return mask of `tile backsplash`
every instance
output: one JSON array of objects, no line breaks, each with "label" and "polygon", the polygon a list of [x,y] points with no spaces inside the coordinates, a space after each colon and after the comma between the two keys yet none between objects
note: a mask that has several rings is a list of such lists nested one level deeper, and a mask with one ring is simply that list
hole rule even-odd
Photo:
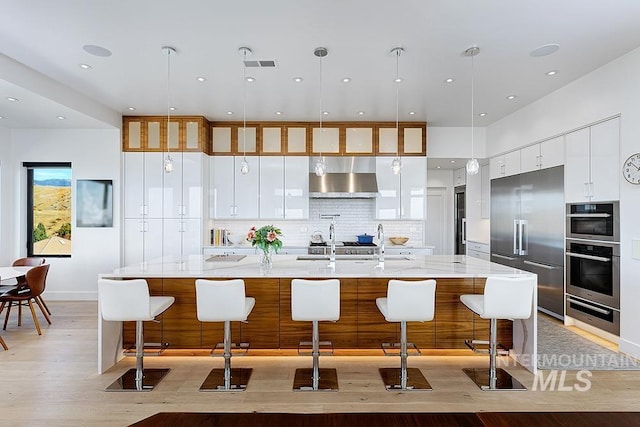
[{"label": "tile backsplash", "polygon": [[375,220],[375,199],[309,199],[309,219],[303,220],[210,220],[209,229],[218,228],[224,228],[231,231],[230,239],[234,244],[243,242],[246,234],[251,226],[260,227],[267,224],[273,224],[281,228],[283,235],[283,241],[286,246],[308,246],[311,234],[318,229],[326,240],[328,240],[330,219],[321,219],[321,215],[330,215],[337,214],[335,228],[337,241],[357,241],[357,235],[366,233],[375,236],[378,224],[382,222],[386,238],[393,236],[404,236],[409,237],[409,245],[419,246],[423,244],[424,228],[424,221],[380,220]]}]

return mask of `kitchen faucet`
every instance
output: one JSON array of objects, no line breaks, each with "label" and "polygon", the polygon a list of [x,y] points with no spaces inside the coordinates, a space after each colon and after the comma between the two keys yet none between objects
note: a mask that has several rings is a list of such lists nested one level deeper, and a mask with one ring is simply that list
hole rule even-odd
[{"label": "kitchen faucet", "polygon": [[336,254],[335,237],[335,220],[332,220],[332,221],[329,228],[330,250],[330,259],[328,267],[334,269],[335,269]]},{"label": "kitchen faucet", "polygon": [[380,243],[380,247],[378,259],[378,263],[377,267],[383,269],[384,269],[384,257],[385,251],[384,240],[384,234],[383,225],[380,223],[377,228],[377,237]]}]

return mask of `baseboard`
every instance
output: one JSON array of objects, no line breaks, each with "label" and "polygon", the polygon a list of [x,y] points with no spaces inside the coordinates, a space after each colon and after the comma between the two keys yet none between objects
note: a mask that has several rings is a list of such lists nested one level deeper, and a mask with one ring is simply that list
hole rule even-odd
[{"label": "baseboard", "polygon": [[98,299],[97,291],[46,291],[43,295],[46,301],[97,301]]},{"label": "baseboard", "polygon": [[619,351],[633,357],[640,359],[640,345],[627,340],[623,338],[619,338]]}]

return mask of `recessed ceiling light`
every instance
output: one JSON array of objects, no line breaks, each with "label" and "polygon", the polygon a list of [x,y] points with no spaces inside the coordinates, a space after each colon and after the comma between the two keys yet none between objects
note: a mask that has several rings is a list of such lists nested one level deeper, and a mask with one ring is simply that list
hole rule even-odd
[{"label": "recessed ceiling light", "polygon": [[303,78],[301,77],[294,77],[293,80],[294,82],[298,83],[303,81]]},{"label": "recessed ceiling light", "polygon": [[67,118],[63,116],[57,116],[57,119],[60,120],[64,120]]},{"label": "recessed ceiling light", "polygon": [[200,82],[205,82],[207,79],[206,78],[202,76],[199,76],[195,79]]},{"label": "recessed ceiling light", "polygon": [[0,120],[5,118],[4,117],[4,116],[0,116]]},{"label": "recessed ceiling light", "polygon": [[6,99],[11,102],[17,102],[20,100],[14,97],[7,97]]},{"label": "recessed ceiling light", "polygon": [[128,110],[130,111],[134,111],[137,109],[134,107],[128,107]]},{"label": "recessed ceiling light", "polygon": [[399,78],[394,79],[394,82],[399,83],[400,83],[404,80],[403,79],[398,77]]},{"label": "recessed ceiling light", "polygon": [[87,70],[92,69],[92,66],[88,64],[83,63],[78,65],[83,69]]},{"label": "recessed ceiling light", "polygon": [[451,160],[450,163],[452,163],[452,164],[457,162],[455,160]]},{"label": "recessed ceiling light", "polygon": [[227,111],[226,114],[228,115],[232,115],[235,114],[231,111]]},{"label": "recessed ceiling light", "polygon": [[321,114],[325,115],[329,115],[329,112],[327,111],[323,111],[323,113]]},{"label": "recessed ceiling light", "polygon": [[443,81],[446,83],[451,83],[455,81],[453,78],[448,78]]},{"label": "recessed ceiling light", "polygon": [[546,72],[547,77],[548,76],[552,76],[557,74],[557,71],[556,70],[553,70]]},{"label": "recessed ceiling light", "polygon": [[275,114],[278,115],[282,115],[283,114],[282,111],[276,111]]},{"label": "recessed ceiling light", "polygon": [[357,115],[358,114],[359,115],[363,115],[366,113],[363,111],[358,111]]},{"label": "recessed ceiling light", "polygon": [[514,95],[510,95],[506,97],[506,99],[511,100],[515,99],[518,96]]},{"label": "recessed ceiling light", "polygon": [[349,83],[351,80],[351,78],[346,77],[342,79],[342,82],[347,83]]},{"label": "recessed ceiling light", "polygon": [[170,107],[169,110],[171,111],[175,111],[176,109],[176,107]]},{"label": "recessed ceiling light", "polygon": [[411,115],[415,115],[416,113],[413,111],[411,111],[407,114]]},{"label": "recessed ceiling light", "polygon": [[482,113],[477,114],[481,117],[483,117],[487,116],[487,113],[482,112]]},{"label": "recessed ceiling light", "polygon": [[102,57],[108,57],[112,55],[111,51],[103,47],[95,45],[84,45],[83,48],[86,52],[92,55]]},{"label": "recessed ceiling light", "polygon": [[560,46],[557,44],[547,44],[536,48],[535,49],[531,51],[530,56],[535,57],[540,57],[549,55],[554,53],[558,50]]},{"label": "recessed ceiling light", "polygon": [[256,79],[254,77],[248,76],[246,78],[247,83],[248,82],[255,82]]},{"label": "recessed ceiling light", "polygon": [[436,166],[436,169],[441,169],[441,166]]}]

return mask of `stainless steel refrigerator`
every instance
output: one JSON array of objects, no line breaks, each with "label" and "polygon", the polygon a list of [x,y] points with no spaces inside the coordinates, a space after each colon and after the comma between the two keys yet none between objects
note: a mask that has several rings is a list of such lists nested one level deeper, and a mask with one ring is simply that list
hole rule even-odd
[{"label": "stainless steel refrigerator", "polygon": [[525,173],[518,175],[491,180],[491,261],[498,263],[538,274],[538,306],[542,311],[561,319],[564,317],[564,231],[565,216],[564,191],[564,166]]}]

